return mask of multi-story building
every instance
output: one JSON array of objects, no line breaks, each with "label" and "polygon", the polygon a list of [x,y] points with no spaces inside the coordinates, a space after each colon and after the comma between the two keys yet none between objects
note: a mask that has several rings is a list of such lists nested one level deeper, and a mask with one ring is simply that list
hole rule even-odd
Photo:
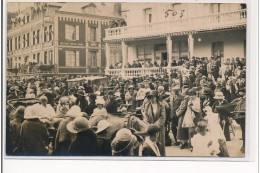
[{"label": "multi-story building", "polygon": [[[111,21],[122,19],[114,9],[120,10],[120,3],[87,3],[83,2],[71,3],[35,3],[34,6],[27,8],[19,13],[9,21],[11,25],[7,33],[7,75],[19,75],[43,73],[68,74],[104,74],[105,63],[105,47],[102,40],[105,36],[105,29],[108,28],[110,20]],[[8,6],[13,4],[8,2]]]},{"label": "multi-story building", "polygon": [[[151,72],[156,72],[160,73],[171,68],[171,63],[181,57],[208,57],[208,58],[220,56],[224,62],[226,58],[246,57],[246,23],[247,19],[246,8],[246,4],[232,3],[122,3],[122,10],[126,19],[127,26],[106,29],[106,38],[105,36],[106,47],[107,63],[106,74],[111,75],[123,75],[127,77],[132,77],[137,75],[148,74]],[[144,62],[148,61],[160,63],[163,59],[168,61],[168,67],[149,69],[142,68],[142,69],[125,68],[125,65],[134,61]],[[109,69],[110,65],[114,66],[119,61],[123,62],[122,69]],[[117,53],[116,49],[122,51]]]}]

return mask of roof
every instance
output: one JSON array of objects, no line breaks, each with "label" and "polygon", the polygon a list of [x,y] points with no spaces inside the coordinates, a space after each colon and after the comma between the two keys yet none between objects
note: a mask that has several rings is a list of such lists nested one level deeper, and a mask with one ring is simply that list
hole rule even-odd
[{"label": "roof", "polygon": [[120,17],[114,10],[114,6],[113,3],[109,2],[111,3],[92,2],[70,2],[62,4],[62,7],[57,11],[68,12],[77,13],[94,15],[98,16],[113,17],[117,18]]}]

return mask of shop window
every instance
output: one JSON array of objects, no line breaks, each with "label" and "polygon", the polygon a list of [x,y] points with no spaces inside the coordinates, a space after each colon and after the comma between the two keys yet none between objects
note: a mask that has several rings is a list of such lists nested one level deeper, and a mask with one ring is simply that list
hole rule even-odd
[{"label": "shop window", "polygon": [[96,41],[96,28],[95,27],[91,27],[90,30],[90,41]]},{"label": "shop window", "polygon": [[223,42],[215,42],[213,43],[212,44],[212,56],[214,57],[221,56],[219,57],[224,57],[224,49]]},{"label": "shop window", "polygon": [[65,51],[65,56],[66,66],[70,66],[74,67],[79,66],[79,51]]},{"label": "shop window", "polygon": [[66,23],[65,28],[65,39],[70,40],[79,40],[79,25],[67,25]]},{"label": "shop window", "polygon": [[96,51],[90,51],[91,65],[93,67],[97,67],[97,55]]}]

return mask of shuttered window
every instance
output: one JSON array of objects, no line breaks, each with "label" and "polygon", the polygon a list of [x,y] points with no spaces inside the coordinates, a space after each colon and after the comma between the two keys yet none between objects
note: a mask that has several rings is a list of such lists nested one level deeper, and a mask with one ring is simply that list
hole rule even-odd
[{"label": "shuttered window", "polygon": [[70,40],[79,40],[79,25],[67,25],[66,23],[65,28],[65,39]]}]

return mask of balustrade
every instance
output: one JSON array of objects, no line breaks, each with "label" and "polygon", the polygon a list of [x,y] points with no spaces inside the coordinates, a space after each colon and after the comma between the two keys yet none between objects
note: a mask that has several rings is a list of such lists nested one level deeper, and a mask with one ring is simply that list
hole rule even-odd
[{"label": "balustrade", "polygon": [[203,30],[210,30],[215,28],[217,29],[221,27],[226,28],[224,27],[229,27],[246,24],[247,14],[246,10],[240,10],[238,11],[213,14],[205,16],[201,16],[197,17],[174,20],[169,21],[152,23],[140,25],[132,26],[128,26],[113,28],[106,29],[106,36],[105,40],[113,39],[117,39],[131,37],[136,37],[140,36],[145,37],[145,36],[162,34],[175,32]]}]

